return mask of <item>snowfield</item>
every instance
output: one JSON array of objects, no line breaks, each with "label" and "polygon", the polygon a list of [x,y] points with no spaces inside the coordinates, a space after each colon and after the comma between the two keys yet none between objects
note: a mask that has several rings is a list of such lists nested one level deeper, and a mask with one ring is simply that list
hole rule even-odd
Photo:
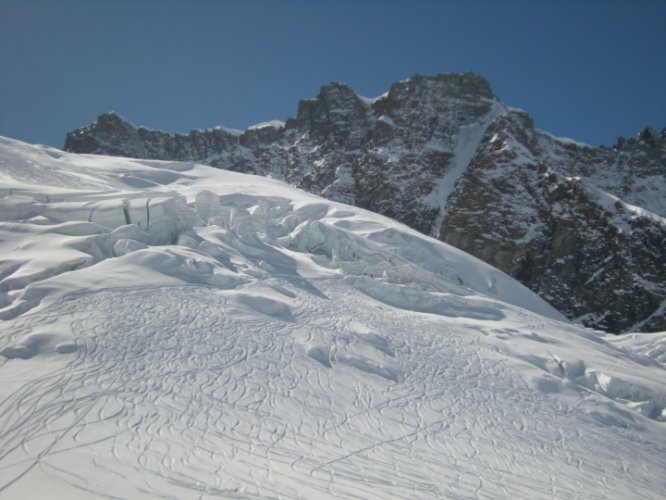
[{"label": "snowfield", "polygon": [[381,216],[313,196],[276,181],[193,164],[78,155],[0,137],[0,498],[342,498],[662,498],[666,487],[666,333],[614,337],[575,326],[515,280],[464,253]]}]

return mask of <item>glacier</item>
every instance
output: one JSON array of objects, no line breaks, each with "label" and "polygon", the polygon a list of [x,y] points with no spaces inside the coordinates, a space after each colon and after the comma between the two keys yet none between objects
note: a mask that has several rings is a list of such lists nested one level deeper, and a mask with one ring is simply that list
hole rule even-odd
[{"label": "glacier", "polygon": [[663,384],[666,359],[666,332],[615,336],[573,325],[543,300],[506,274],[452,247],[380,215],[312,195],[273,179],[226,171],[194,163],[73,154],[0,137],[0,498],[439,498],[498,497],[541,498],[661,498],[666,488],[666,391]]}]

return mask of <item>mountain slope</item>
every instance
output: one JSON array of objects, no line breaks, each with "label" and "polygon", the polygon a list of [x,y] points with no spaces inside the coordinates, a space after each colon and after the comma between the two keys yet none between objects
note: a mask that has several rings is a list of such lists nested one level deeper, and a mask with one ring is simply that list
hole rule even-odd
[{"label": "mountain slope", "polygon": [[663,312],[656,314],[666,297],[666,221],[663,216],[664,174],[666,170],[666,141],[661,142],[661,164],[635,161],[644,152],[655,154],[654,148],[640,141],[632,141],[634,152],[597,149],[574,143],[565,143],[532,128],[528,116],[513,112],[496,121],[488,130],[477,153],[449,204],[440,231],[443,240],[481,258],[525,283],[570,318],[576,318],[589,325],[616,333],[629,329],[661,330],[665,328]]},{"label": "mountain slope", "polygon": [[382,216],[312,196],[274,180],[229,172],[196,164],[77,155],[0,138],[1,239],[0,292],[0,498],[49,498],[354,497],[628,497],[659,498],[666,487],[666,392],[663,387],[665,335],[606,336],[566,323],[559,313],[513,279],[470,256]]},{"label": "mountain slope", "polygon": [[221,128],[174,134],[134,127],[115,113],[101,115],[97,122],[66,135],[66,151],[169,160],[196,161],[236,171],[268,175],[327,198],[365,208],[390,217],[474,254],[522,281],[572,319],[612,332],[666,329],[663,307],[666,296],[664,262],[666,258],[666,130],[659,134],[648,128],[638,137],[619,141],[615,148],[595,148],[537,131],[526,113],[503,106],[482,77],[469,73],[418,76],[393,84],[387,93],[375,99],[362,98],[342,83],[325,84],[316,98],[300,101],[296,117],[235,132]]}]

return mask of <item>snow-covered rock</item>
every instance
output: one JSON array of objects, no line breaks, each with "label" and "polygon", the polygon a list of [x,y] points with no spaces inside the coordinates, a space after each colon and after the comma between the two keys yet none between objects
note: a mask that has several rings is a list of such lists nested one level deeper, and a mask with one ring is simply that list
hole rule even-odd
[{"label": "snow-covered rock", "polygon": [[666,329],[665,316],[656,313],[666,297],[666,222],[661,199],[654,192],[666,193],[666,140],[660,152],[651,151],[660,161],[638,161],[638,154],[653,147],[633,141],[634,152],[597,148],[558,140],[533,128],[528,117],[519,111],[498,119],[491,125],[450,200],[440,231],[443,240],[488,262],[520,280],[570,318],[614,333],[637,329],[657,331]]}]

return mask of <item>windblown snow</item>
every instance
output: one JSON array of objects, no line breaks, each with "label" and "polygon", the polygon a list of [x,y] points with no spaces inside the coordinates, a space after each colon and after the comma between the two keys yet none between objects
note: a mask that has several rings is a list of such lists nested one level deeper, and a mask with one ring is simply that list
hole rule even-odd
[{"label": "windblown snow", "polygon": [[231,497],[322,498],[466,498],[471,497],[572,498],[660,498],[666,490],[666,442],[665,333],[616,338],[573,325],[522,285],[478,260],[384,217],[309,195],[277,181],[191,164],[68,154],[55,149],[0,138],[0,498],[198,498]]}]

